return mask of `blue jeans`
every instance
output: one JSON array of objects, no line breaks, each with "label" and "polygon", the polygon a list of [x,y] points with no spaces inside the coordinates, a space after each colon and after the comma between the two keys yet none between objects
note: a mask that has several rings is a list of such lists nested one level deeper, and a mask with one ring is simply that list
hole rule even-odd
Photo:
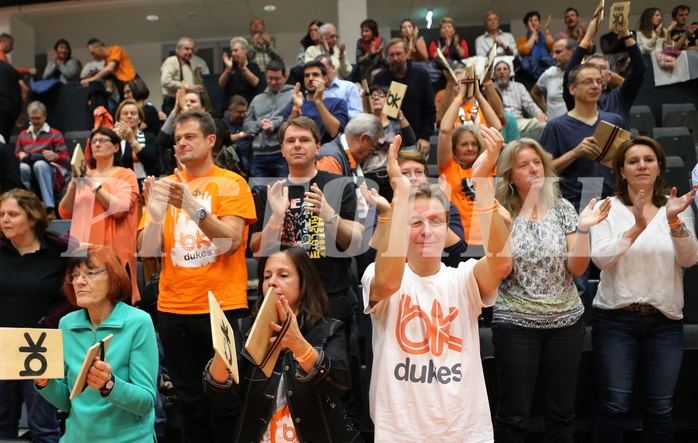
[{"label": "blue jeans", "polygon": [[584,322],[581,318],[574,324],[563,328],[547,329],[536,329],[520,327],[509,323],[493,322],[492,329],[495,361],[497,366],[498,394],[498,402],[493,426],[496,442],[524,442],[537,379],[540,371],[542,378],[545,402],[544,409],[545,434],[544,442],[574,442],[574,404],[578,369],[585,330]]},{"label": "blue jeans", "polygon": [[599,400],[594,429],[594,442],[621,442],[623,438],[625,418],[631,409],[634,384],[636,378],[641,390],[642,417],[644,441],[670,443],[674,438],[674,428],[672,419],[673,397],[681,365],[684,344],[683,321],[669,319],[661,314],[644,316],[627,311],[595,309],[593,321],[592,341],[599,393]]},{"label": "blue jeans", "polygon": [[21,179],[28,189],[32,189],[32,183],[35,181],[38,185],[42,200],[46,208],[55,208],[55,203],[53,190],[53,186],[55,172],[54,168],[47,162],[43,160],[39,160],[32,165],[25,163],[20,163]]},{"label": "blue jeans", "polygon": [[0,438],[17,438],[22,405],[23,401],[26,405],[28,424],[34,443],[55,443],[59,441],[61,433],[55,407],[42,397],[35,389],[33,380],[1,380],[0,385]]},{"label": "blue jeans", "polygon": [[281,179],[287,177],[289,173],[288,164],[281,152],[271,154],[257,154],[252,157],[252,163],[250,171],[250,177],[278,177]]}]

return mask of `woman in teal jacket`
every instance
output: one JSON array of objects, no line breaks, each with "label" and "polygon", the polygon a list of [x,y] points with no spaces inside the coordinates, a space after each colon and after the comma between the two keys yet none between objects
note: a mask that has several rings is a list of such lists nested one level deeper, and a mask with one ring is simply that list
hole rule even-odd
[{"label": "woman in teal jacket", "polygon": [[[121,302],[131,298],[131,286],[129,277],[111,246],[91,246],[86,249],[75,251],[68,264],[66,279],[63,288],[69,300],[76,306],[84,308],[66,315],[58,324],[63,333],[65,377],[61,379],[36,380],[36,386],[42,396],[58,408],[69,413],[66,423],[66,431],[60,442],[155,442],[154,425],[158,353],[154,328],[150,318],[146,313]],[[110,334],[114,335],[104,358],[95,357],[87,377],[87,388],[70,401],[69,396],[82,365],[87,349]]]}]

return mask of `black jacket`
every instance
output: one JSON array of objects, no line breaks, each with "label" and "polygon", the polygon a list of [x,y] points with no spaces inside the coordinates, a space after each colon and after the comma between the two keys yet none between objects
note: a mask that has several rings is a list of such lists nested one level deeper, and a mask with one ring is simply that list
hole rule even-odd
[{"label": "black jacket", "polygon": [[291,415],[295,424],[299,440],[305,442],[331,443],[362,442],[361,436],[348,417],[338,397],[350,388],[349,357],[343,323],[339,320],[324,318],[314,325],[310,331],[304,332],[304,336],[319,352],[318,362],[309,374],[305,374],[289,350],[282,352],[272,374],[268,379],[257,365],[251,362],[243,347],[253,323],[253,317],[240,320],[241,341],[236,333],[240,382],[237,386],[230,378],[225,385],[218,384],[209,377],[207,365],[203,378],[203,388],[211,402],[228,402],[237,394],[241,395],[243,404],[233,442],[259,442],[275,410],[276,394],[282,372],[284,376],[286,394]]}]

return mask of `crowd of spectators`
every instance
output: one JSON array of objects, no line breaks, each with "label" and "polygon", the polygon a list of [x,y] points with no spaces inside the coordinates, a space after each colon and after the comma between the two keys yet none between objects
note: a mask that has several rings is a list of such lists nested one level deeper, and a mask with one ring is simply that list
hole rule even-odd
[{"label": "crowd of spectators", "polygon": [[[285,435],[359,441],[348,384],[348,344],[353,333],[367,334],[367,362],[372,364],[369,404],[378,442],[409,435],[412,440],[523,441],[538,373],[546,377],[546,435],[554,441],[573,441],[574,397],[584,329],[583,310],[593,308],[600,399],[596,440],[617,434],[632,406],[624,393],[632,390],[608,361],[617,353],[628,355],[627,371],[641,371],[648,363],[626,347],[615,328],[652,315],[657,327],[636,340],[669,339],[672,366],[663,384],[657,368],[647,378],[654,387],[643,399],[645,434],[660,441],[671,433],[671,401],[656,401],[652,392],[670,399],[678,372],[683,288],[677,273],[698,261],[691,203],[698,187],[683,195],[662,186],[665,153],[653,139],[638,137],[624,143],[611,168],[597,161],[604,148],[593,136],[602,121],[630,130],[630,110],[645,79],[644,52],[662,58],[663,68],[672,69],[666,50],[695,50],[697,25],[688,25],[689,6],[679,5],[665,28],[658,7],[643,11],[635,34],[626,28],[600,38],[603,54],[594,53],[601,8],[585,22],[575,8],[565,10],[565,28],[552,37],[552,14],[542,23],[538,10],[525,14],[526,34],[517,38],[501,30],[497,13],[486,13],[483,33],[469,46],[452,18],[442,18],[437,40],[426,42],[411,19],[402,20],[398,38],[382,37],[374,19],[361,21],[354,66],[347,59],[347,46],[332,23],[312,20],[296,60],[284,61],[262,19],[251,19],[248,36],[233,36],[215,85],[222,100],[214,107],[204,80],[211,73],[191,38],[183,37],[161,67],[162,107],[148,103],[149,90],[124,48],[92,38],[86,44],[95,61],[82,65],[65,39],[57,40],[41,78],[63,83],[78,83],[106,101],[94,103],[94,124],[84,149],[85,165],[73,165],[62,133],[47,124],[47,108],[32,100],[23,77],[37,70],[14,67],[6,61],[15,40],[0,34],[0,261],[50,260],[52,282],[62,283],[76,312],[60,321],[70,343],[87,344],[86,326],[101,332],[132,317],[138,321],[118,333],[145,344],[131,355],[148,357],[130,367],[128,350],[117,347],[117,360],[93,362],[90,395],[69,403],[64,392],[76,375],[70,366],[64,380],[37,380],[34,386],[0,383],[0,402],[11,388],[28,404],[31,432],[55,434],[50,404],[69,409],[66,436],[82,432],[78,411],[91,411],[88,399],[113,416],[106,430],[134,417],[153,427],[155,346],[152,331],[130,307],[142,305],[142,283],[157,292],[156,328],[181,418],[182,442],[227,441],[234,435],[266,442]],[[292,324],[274,376],[262,385],[241,344],[259,308],[248,309],[248,258],[260,258],[258,299],[262,300],[271,286],[277,290],[279,316]],[[243,377],[238,388],[212,350],[207,291],[213,291],[235,332]],[[490,419],[477,343],[478,316],[491,306],[494,350],[498,365],[498,406]],[[45,238],[43,224],[57,218],[72,220],[67,243],[60,247],[87,258],[62,262]],[[674,284],[670,300],[624,290],[623,283],[634,278]],[[15,321],[5,314],[2,326],[32,327],[34,319],[55,310],[55,287],[50,302],[12,308],[31,320]],[[640,271],[649,233],[661,239],[666,268]],[[0,411],[0,438],[16,435],[16,401]],[[601,269],[600,298],[590,299],[588,280],[592,261]],[[11,288],[7,299],[20,297],[12,271],[0,270],[0,286]],[[252,394],[275,404],[274,411],[249,408]],[[323,404],[299,403],[295,395],[340,403],[339,409]],[[619,71],[608,52],[627,54],[627,69]],[[497,56],[486,72],[477,72],[494,46]],[[6,146],[16,122],[23,125],[14,146]],[[66,367],[77,363],[76,349],[66,350]],[[403,97],[392,96],[392,83],[407,86]],[[317,429],[318,413],[331,420],[322,433]],[[150,428],[127,431],[152,441]],[[140,276],[138,268],[147,261],[152,270]],[[98,302],[83,300],[89,288]],[[118,295],[107,289],[111,282],[120,286]],[[386,110],[400,102],[394,118]],[[29,291],[33,298],[49,283]]]}]

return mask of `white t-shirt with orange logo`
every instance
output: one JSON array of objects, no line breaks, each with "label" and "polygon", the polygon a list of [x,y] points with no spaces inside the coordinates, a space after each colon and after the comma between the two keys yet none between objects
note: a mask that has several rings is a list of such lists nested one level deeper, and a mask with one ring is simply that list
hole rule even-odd
[{"label": "white t-shirt with orange logo", "polygon": [[482,301],[473,271],[476,260],[470,259],[453,269],[442,265],[438,274],[423,278],[412,272],[406,263],[402,284],[399,291],[371,308],[369,304],[370,285],[375,273],[375,264],[369,265],[362,278],[365,312],[372,315],[374,357],[369,397],[371,416],[375,425],[375,441],[424,442],[493,442],[493,432],[485,383],[481,364],[478,325],[477,319],[483,306],[492,306],[496,299],[496,291],[488,295]]}]

